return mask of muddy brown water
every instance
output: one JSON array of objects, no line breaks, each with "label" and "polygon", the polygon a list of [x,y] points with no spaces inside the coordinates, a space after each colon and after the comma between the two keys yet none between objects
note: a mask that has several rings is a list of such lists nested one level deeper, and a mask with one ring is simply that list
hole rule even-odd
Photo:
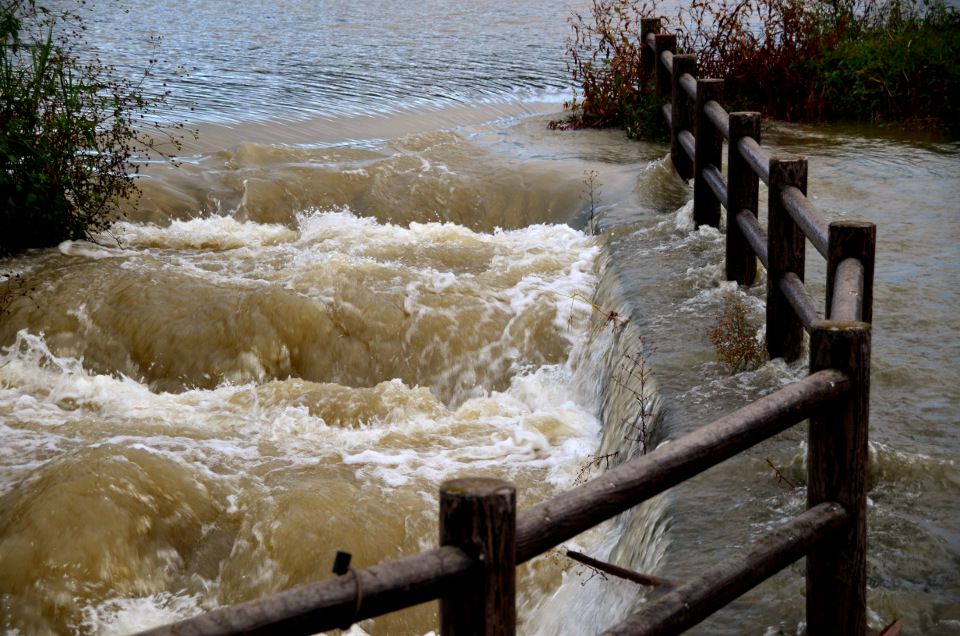
[{"label": "muddy brown water", "polygon": [[[244,3],[224,12],[221,3],[193,0],[175,11],[206,28],[198,35],[167,9],[130,3],[126,14],[91,2],[91,38],[122,68],[140,58],[152,35],[162,35],[170,68],[186,65],[189,75],[173,76],[174,106],[202,129],[179,169],[151,164],[142,180],[144,198],[96,242],[73,242],[0,261],[3,273],[21,275],[30,294],[12,303],[0,326],[0,623],[7,634],[127,633],[327,576],[336,550],[350,550],[358,567],[427,549],[436,543],[436,492],[443,479],[465,475],[499,476],[517,483],[520,510],[570,487],[598,455],[640,453],[640,425],[651,448],[804,375],[804,366],[770,361],[754,372],[725,376],[706,336],[727,294],[740,293],[755,320],[761,319],[763,283],[739,292],[722,280],[722,233],[691,227],[690,188],[673,174],[664,145],[627,141],[619,131],[555,132],[545,126],[569,96],[561,50],[571,3],[481,2],[457,8],[437,2],[408,7],[384,3]],[[829,218],[864,218],[878,225],[873,367],[868,558],[870,622],[877,629],[899,616],[912,634],[960,634],[960,478],[957,473],[960,354],[960,144],[938,142],[921,131],[902,133],[860,127],[767,125],[763,136],[772,149],[810,157],[810,196]],[[681,581],[804,509],[802,426],[568,543],[568,547],[639,570]],[[594,634],[620,620],[648,595],[630,584],[597,576],[551,553],[521,571],[519,604],[521,634]],[[803,572],[798,563],[693,630],[705,634],[795,634],[803,631]],[[360,624],[354,634],[425,634],[436,628],[435,603]],[[624,374],[633,359],[645,364],[647,417],[638,423],[636,386]],[[807,268],[815,296],[822,296],[823,265],[811,248]],[[773,462],[796,487],[779,483],[766,461]]]}]

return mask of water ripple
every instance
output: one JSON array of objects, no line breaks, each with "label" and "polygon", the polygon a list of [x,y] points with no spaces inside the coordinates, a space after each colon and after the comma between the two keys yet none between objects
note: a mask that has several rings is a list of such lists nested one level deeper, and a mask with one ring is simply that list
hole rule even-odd
[{"label": "water ripple", "polygon": [[[358,3],[339,1],[317,4],[290,0],[277,3],[250,2],[232,5],[228,12],[216,0],[190,0],[173,6],[123,2],[125,11],[116,11],[113,2],[94,0],[88,4],[91,37],[104,61],[134,76],[147,58],[161,58],[147,87],[160,93],[164,81],[171,92],[170,104],[175,118],[203,122],[234,122],[324,114],[334,116],[390,112],[406,108],[533,99],[570,92],[562,43],[570,30],[565,18],[584,1],[508,2],[491,0],[455,5],[437,0],[415,3]],[[181,25],[187,23],[195,27],[158,30],[157,24]],[[160,37],[159,51],[152,44]]]}]

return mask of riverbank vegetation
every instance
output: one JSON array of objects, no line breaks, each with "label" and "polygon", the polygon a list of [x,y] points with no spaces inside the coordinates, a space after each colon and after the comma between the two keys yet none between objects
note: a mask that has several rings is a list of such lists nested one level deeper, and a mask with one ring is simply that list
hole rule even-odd
[{"label": "riverbank vegetation", "polygon": [[180,148],[183,125],[165,125],[148,121],[147,115],[166,95],[148,95],[142,87],[153,61],[145,61],[145,73],[135,81],[120,76],[114,68],[102,64],[83,43],[84,25],[77,12],[54,12],[29,0],[0,0],[0,254],[10,254],[27,248],[54,245],[63,240],[83,238],[106,228],[119,214],[119,203],[138,194],[135,179],[141,161],[151,154]]},{"label": "riverbank vegetation", "polygon": [[651,77],[646,77],[640,63],[641,18],[661,17],[663,31],[678,34],[678,51],[696,53],[700,77],[724,78],[727,110],[762,110],[766,116],[789,121],[851,120],[878,123],[921,123],[957,135],[960,114],[960,12],[938,0],[697,0],[684,4],[675,16],[662,17],[654,0],[593,0],[591,13],[571,17],[573,33],[567,43],[569,70],[577,88],[567,119],[551,124],[560,128],[622,126],[630,137],[652,137],[659,131],[659,102]]}]

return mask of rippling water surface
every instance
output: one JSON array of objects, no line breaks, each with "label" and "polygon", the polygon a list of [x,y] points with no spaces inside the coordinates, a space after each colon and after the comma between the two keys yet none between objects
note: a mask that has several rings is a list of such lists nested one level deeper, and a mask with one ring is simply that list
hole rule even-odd
[{"label": "rippling water surface", "polygon": [[105,57],[134,73],[143,67],[144,53],[154,49],[158,60],[156,84],[165,79],[173,93],[172,100],[181,114],[189,114],[192,105],[199,120],[241,123],[264,118],[296,118],[394,111],[405,108],[500,102],[545,95],[565,99],[568,83],[564,75],[563,45],[568,29],[564,21],[572,8],[585,4],[571,0],[511,3],[494,0],[460,3],[427,0],[412,7],[395,2],[331,0],[316,3],[287,0],[272,3],[193,0],[187,3],[152,3],[97,0],[89,9],[92,40]]},{"label": "rippling water surface", "polygon": [[[663,145],[629,142],[617,131],[554,132],[545,126],[568,95],[562,48],[568,12],[584,3],[213,2],[195,0],[175,4],[89,2],[91,42],[119,68],[136,68],[158,34],[176,115],[198,124],[202,137],[185,150],[182,167],[148,166],[141,200],[95,242],[71,242],[0,261],[0,272],[21,275],[20,294],[0,321],[0,619],[6,633],[128,633],[328,576],[335,550],[350,551],[358,568],[435,546],[437,489],[444,479],[467,475],[497,476],[517,483],[520,510],[598,473],[610,462],[625,460],[801,377],[805,368],[776,361],[730,378],[723,373],[706,336],[727,294],[738,293],[759,321],[763,286],[738,291],[722,280],[723,234],[692,225],[689,187],[674,175]],[[862,128],[770,125],[764,134],[771,147],[810,156],[810,194],[829,217],[863,217],[878,224],[870,477],[869,605],[874,629],[901,616],[912,634],[960,634],[960,482],[956,469],[960,373],[960,296],[960,146]],[[804,509],[803,428],[791,431],[567,545],[634,569],[681,581]],[[521,569],[519,604],[522,634],[593,634],[617,622],[648,596],[631,584],[595,576],[553,552]],[[803,631],[803,570],[798,563],[695,629],[702,634],[793,634]],[[437,627],[435,603],[360,624],[354,634],[424,634]],[[811,249],[807,277],[821,296],[823,267]],[[778,484],[768,459],[795,485]]]}]

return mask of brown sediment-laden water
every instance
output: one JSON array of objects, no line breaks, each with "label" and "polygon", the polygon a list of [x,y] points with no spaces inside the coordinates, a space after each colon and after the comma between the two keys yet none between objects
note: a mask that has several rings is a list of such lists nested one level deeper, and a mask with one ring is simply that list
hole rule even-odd
[{"label": "brown sediment-laden water", "polygon": [[[759,322],[765,281],[738,291],[722,277],[723,233],[692,227],[690,188],[673,174],[665,145],[627,141],[620,131],[551,132],[546,125],[570,94],[562,60],[567,14],[584,3],[503,2],[390,4],[371,2],[237,4],[192,0],[174,8],[89,2],[90,41],[118,67],[134,69],[160,34],[176,111],[200,127],[201,139],[184,150],[182,167],[147,166],[141,201],[96,242],[78,241],[0,261],[3,274],[19,274],[28,293],[12,303],[0,324],[0,625],[9,634],[125,634],[328,576],[336,549],[350,551],[358,568],[435,546],[438,484],[457,475],[497,476],[517,483],[520,510],[558,493],[614,462],[650,449],[805,375],[805,367],[776,361],[728,378],[706,337],[728,293],[738,293]],[[831,218],[864,218],[878,225],[871,419],[868,600],[874,629],[901,617],[913,634],[960,634],[960,479],[957,468],[960,397],[960,145],[865,127],[768,125],[764,144],[810,158],[809,196]],[[801,511],[805,504],[802,426],[568,543],[593,557],[681,581]],[[521,634],[594,634],[622,619],[649,594],[633,584],[597,576],[554,552],[521,569],[518,603]],[[798,563],[693,630],[703,634],[793,634],[803,632],[803,569]],[[436,628],[435,603],[357,625],[353,634],[425,634]],[[823,265],[810,249],[807,278],[822,296]],[[645,417],[638,419],[636,364],[643,364]],[[768,460],[794,485],[780,483]]]}]

